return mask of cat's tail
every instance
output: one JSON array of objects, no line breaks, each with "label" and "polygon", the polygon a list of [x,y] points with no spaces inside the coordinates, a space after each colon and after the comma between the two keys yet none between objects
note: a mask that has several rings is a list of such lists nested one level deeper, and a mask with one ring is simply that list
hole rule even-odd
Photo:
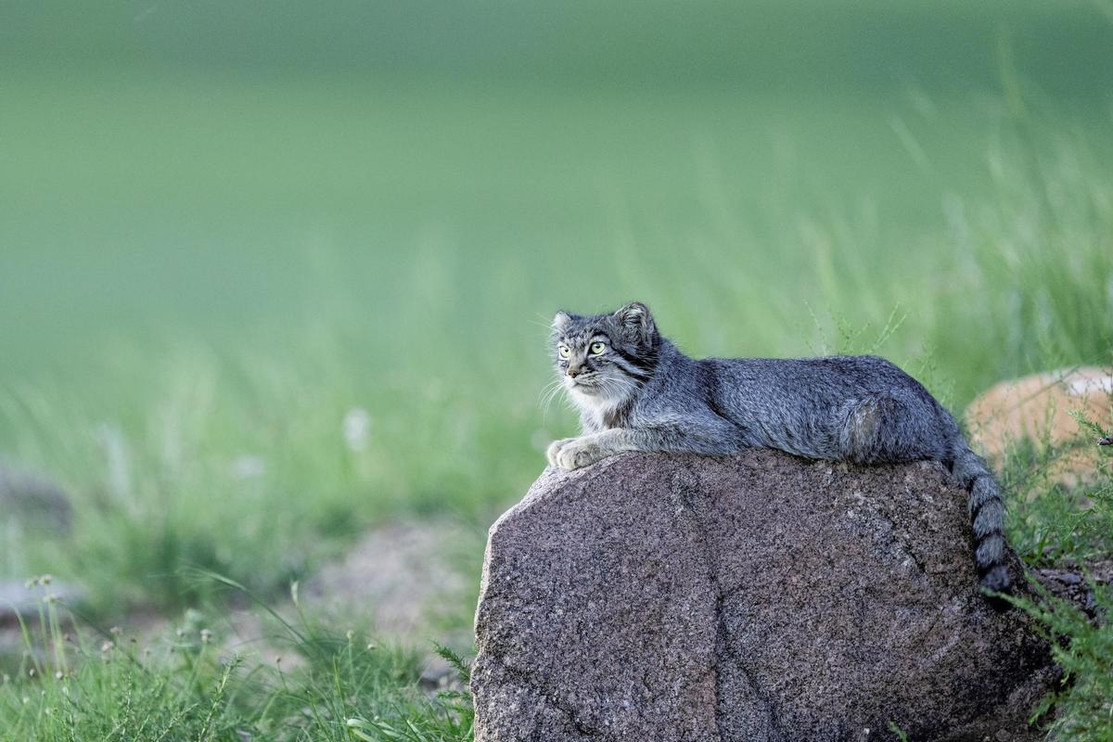
[{"label": "cat's tail", "polygon": [[953,456],[953,473],[969,492],[969,512],[976,544],[975,561],[982,587],[997,592],[1005,593],[1010,591],[1010,580],[1006,564],[1007,549],[1004,533],[1005,508],[998,484],[984,461],[974,453],[962,438],[958,436],[954,445]]}]

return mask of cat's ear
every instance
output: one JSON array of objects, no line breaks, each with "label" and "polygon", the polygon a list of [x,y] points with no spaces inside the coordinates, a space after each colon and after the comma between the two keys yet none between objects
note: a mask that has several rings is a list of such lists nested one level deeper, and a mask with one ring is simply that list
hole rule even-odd
[{"label": "cat's ear", "polygon": [[558,311],[553,318],[552,327],[554,331],[559,333],[566,329],[572,320],[571,315],[564,311]]},{"label": "cat's ear", "polygon": [[627,337],[642,344],[651,344],[657,333],[654,321],[648,307],[640,302],[633,302],[624,306],[615,312],[613,316],[622,328]]}]

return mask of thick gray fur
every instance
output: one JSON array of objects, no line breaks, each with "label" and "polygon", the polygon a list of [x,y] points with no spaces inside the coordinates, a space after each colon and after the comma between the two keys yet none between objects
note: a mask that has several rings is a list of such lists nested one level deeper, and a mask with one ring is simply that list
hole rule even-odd
[{"label": "thick gray fur", "polygon": [[573,470],[624,451],[692,452],[707,455],[726,455],[751,446],[774,448],[802,457],[867,465],[932,460],[943,462],[970,493],[969,509],[976,544],[975,559],[983,587],[1003,593],[1010,588],[1005,562],[1004,507],[997,483],[983,461],[969,447],[953,418],[921,384],[888,361],[874,356],[846,356],[804,359],[691,359],[660,334],[647,306],[634,302],[614,312],[590,316],[558,312],[553,321],[553,350],[560,382],[581,413],[582,435],[553,442],[548,451],[550,464]]}]

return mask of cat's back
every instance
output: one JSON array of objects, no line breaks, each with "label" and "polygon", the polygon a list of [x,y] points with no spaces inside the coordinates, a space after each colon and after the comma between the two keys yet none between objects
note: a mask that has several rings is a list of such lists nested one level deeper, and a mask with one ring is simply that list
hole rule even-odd
[{"label": "cat's back", "polygon": [[914,379],[890,361],[876,356],[831,356],[793,359],[749,358],[730,359],[712,358],[701,361],[705,374],[723,391],[765,397],[769,395],[796,398],[808,398],[817,402],[828,401],[863,395],[902,391],[927,395],[926,390]]}]

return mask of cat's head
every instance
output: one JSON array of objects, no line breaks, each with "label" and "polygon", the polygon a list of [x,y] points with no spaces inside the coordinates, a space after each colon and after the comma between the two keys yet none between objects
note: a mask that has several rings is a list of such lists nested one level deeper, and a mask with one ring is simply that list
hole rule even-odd
[{"label": "cat's head", "polygon": [[555,315],[552,327],[552,348],[557,372],[567,390],[578,404],[612,405],[620,403],[633,395],[652,374],[655,367],[660,338],[648,307],[635,301],[613,312],[589,316],[580,316],[561,311]]}]

